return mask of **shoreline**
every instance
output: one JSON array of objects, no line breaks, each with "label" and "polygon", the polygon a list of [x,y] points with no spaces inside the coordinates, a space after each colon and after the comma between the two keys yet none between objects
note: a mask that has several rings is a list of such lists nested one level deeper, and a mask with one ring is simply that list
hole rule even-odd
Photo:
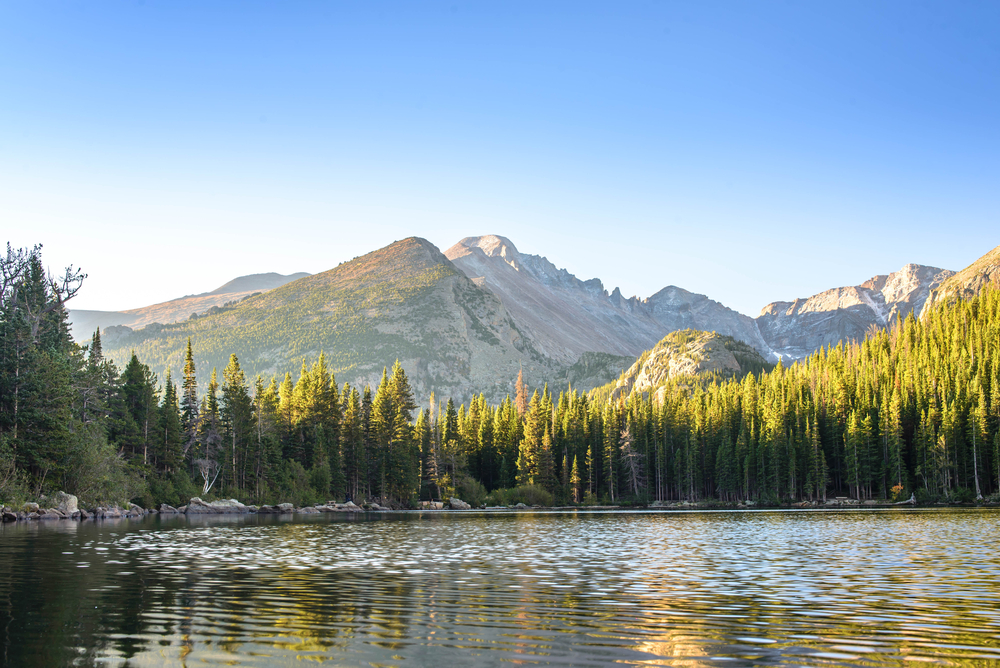
[{"label": "shoreline", "polygon": [[358,513],[469,512],[585,511],[593,512],[630,510],[655,512],[767,510],[877,510],[893,508],[983,508],[998,507],[996,503],[939,503],[924,505],[918,504],[912,499],[903,502],[865,501],[843,498],[832,499],[825,502],[804,502],[767,506],[744,502],[733,504],[713,502],[657,501],[645,506],[601,505],[528,506],[522,503],[512,506],[488,506],[473,507],[457,498],[444,501],[420,502],[416,508],[392,508],[369,502],[357,505],[350,501],[343,503],[332,502],[299,507],[289,503],[270,505],[246,505],[234,499],[206,502],[195,496],[188,504],[176,508],[162,503],[157,509],[146,509],[132,503],[126,509],[118,506],[99,506],[89,510],[78,507],[77,497],[59,492],[52,499],[59,502],[44,509],[40,503],[27,502],[18,510],[0,505],[0,519],[5,523],[63,520],[81,521],[111,519],[139,519],[152,515],[196,517],[200,516],[289,515],[353,514]]}]

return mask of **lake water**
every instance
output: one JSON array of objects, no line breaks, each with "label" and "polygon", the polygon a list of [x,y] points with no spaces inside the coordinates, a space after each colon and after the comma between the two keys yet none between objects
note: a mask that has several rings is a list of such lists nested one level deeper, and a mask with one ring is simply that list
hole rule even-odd
[{"label": "lake water", "polygon": [[439,512],[321,516],[217,518],[153,517],[141,521],[25,523],[0,527],[0,664],[15,666],[104,665],[108,666],[231,665],[280,666],[312,661],[333,665],[507,665],[511,662],[572,665],[901,665],[916,661],[983,666],[1000,664],[1000,510],[907,509],[860,511],[626,512]]}]

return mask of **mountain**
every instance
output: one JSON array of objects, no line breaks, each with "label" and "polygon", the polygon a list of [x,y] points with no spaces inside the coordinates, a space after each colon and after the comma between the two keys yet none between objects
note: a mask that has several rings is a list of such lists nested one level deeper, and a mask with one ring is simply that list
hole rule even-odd
[{"label": "mountain", "polygon": [[731,337],[711,332],[692,330],[682,330],[668,334],[652,348],[641,355],[632,366],[615,381],[605,388],[613,399],[632,394],[654,392],[673,379],[684,376],[695,376],[711,374],[723,378],[744,376],[748,373],[759,373],[774,367],[752,346]]},{"label": "mountain", "polygon": [[133,349],[162,378],[168,364],[179,375],[188,336],[192,339],[200,381],[204,384],[213,366],[222,371],[231,352],[237,354],[246,375],[283,376],[287,370],[296,375],[304,358],[312,363],[322,351],[339,382],[376,387],[384,368],[399,359],[407,373],[419,402],[426,402],[431,391],[463,400],[481,391],[496,402],[510,392],[522,365],[527,382],[537,386],[554,375],[557,364],[534,348],[530,339],[523,336],[498,298],[469,280],[429,241],[411,237],[327,271],[297,280],[208,314],[166,326],[154,326],[133,332],[121,327],[104,335],[104,352],[123,365]]},{"label": "mountain", "polygon": [[752,319],[705,297],[673,286],[665,288],[647,299],[625,298],[617,288],[609,294],[599,279],[580,280],[564,269],[557,268],[545,257],[520,253],[511,241],[497,234],[464,238],[444,253],[467,277],[498,296],[524,334],[530,337],[539,352],[565,364],[574,364],[585,351],[635,357],[657,343],[667,332],[690,328],[716,331],[747,342],[766,354],[770,352]]},{"label": "mountain", "polygon": [[286,275],[271,272],[241,276],[204,295],[226,295],[238,293],[265,292],[279,287],[293,281],[310,276],[307,272],[302,272]]},{"label": "mountain", "polygon": [[886,328],[898,317],[904,318],[911,313],[919,314],[932,291],[955,273],[951,271],[915,264],[907,264],[897,272],[875,276],[861,285],[831,289],[804,299],[797,299],[793,302],[774,302],[764,307],[756,320],[759,330],[768,346],[783,358],[792,360],[804,358],[819,348],[849,340],[861,340],[871,328]]},{"label": "mountain", "polygon": [[[625,298],[617,288],[608,293],[600,279],[580,280],[542,256],[520,253],[510,240],[495,234],[466,238],[442,253],[428,241],[411,237],[320,274],[294,280],[271,273],[239,278],[211,292],[129,312],[105,314],[104,348],[121,364],[133,348],[161,377],[168,366],[179,371],[187,336],[193,339],[202,384],[212,367],[224,368],[230,353],[237,353],[248,375],[296,373],[305,357],[313,361],[322,350],[339,380],[358,385],[378,383],[382,368],[399,359],[410,376],[419,401],[425,402],[431,392],[461,400],[481,390],[494,402],[504,397],[521,367],[530,386],[570,384],[585,391],[616,378],[638,358],[658,346],[670,332],[696,330],[734,341],[730,346],[712,343],[696,354],[721,362],[717,372],[734,372],[723,349],[746,371],[733,345],[739,341],[766,362],[802,358],[822,346],[863,337],[869,329],[889,326],[896,317],[920,312],[928,298],[947,289],[971,290],[984,281],[995,280],[999,248],[960,274],[922,265],[907,265],[893,274],[876,276],[861,285],[832,289],[805,299],[768,304],[756,321],[702,295],[670,285],[647,298]],[[666,375],[679,373],[683,364],[675,358]],[[752,366],[762,362],[746,357]]]},{"label": "mountain", "polygon": [[194,314],[241,299],[256,292],[265,292],[310,275],[302,272],[285,276],[274,272],[237,277],[212,291],[188,296],[149,306],[121,311],[69,310],[71,335],[78,341],[87,341],[96,330],[114,326],[127,326],[132,329],[138,329],[153,323],[170,324],[187,318]]},{"label": "mountain", "polygon": [[1000,246],[998,246],[959,272],[952,275],[931,291],[930,295],[924,304],[923,309],[925,311],[943,302],[949,301],[955,298],[967,298],[978,293],[987,285],[991,284],[1000,288]]}]

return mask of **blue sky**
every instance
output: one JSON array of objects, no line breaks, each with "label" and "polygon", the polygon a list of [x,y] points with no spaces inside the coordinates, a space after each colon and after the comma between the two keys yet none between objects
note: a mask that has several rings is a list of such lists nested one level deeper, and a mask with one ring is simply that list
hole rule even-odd
[{"label": "blue sky", "polygon": [[0,3],[0,238],[21,246],[40,242],[53,269],[72,262],[90,274],[74,308],[123,309],[212,289],[238,275],[268,271],[317,272],[406,236],[425,236],[443,250],[466,235],[496,233],[578,275],[644,298],[670,283],[704,294],[753,316],[769,301],[792,299],[896,270],[909,261],[958,270],[1000,242],[1000,3],[938,2],[178,2],[11,2]]}]

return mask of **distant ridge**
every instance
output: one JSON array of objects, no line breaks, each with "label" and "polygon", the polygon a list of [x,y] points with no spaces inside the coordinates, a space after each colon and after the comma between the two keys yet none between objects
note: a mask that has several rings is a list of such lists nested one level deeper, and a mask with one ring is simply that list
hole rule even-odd
[{"label": "distant ridge", "polygon": [[212,291],[183,297],[149,306],[121,311],[106,311],[73,309],[69,311],[70,329],[71,335],[78,341],[87,341],[96,330],[114,326],[126,326],[133,329],[138,329],[153,323],[170,324],[189,318],[193,313],[202,313],[208,310],[245,297],[256,292],[265,292],[308,276],[308,273],[301,272],[285,276],[273,272],[238,277]]},{"label": "distant ridge", "polygon": [[234,279],[214,290],[197,296],[220,295],[226,295],[235,293],[259,291],[263,292],[280,287],[290,282],[310,276],[307,272],[299,272],[285,276],[274,272],[242,276]]}]

